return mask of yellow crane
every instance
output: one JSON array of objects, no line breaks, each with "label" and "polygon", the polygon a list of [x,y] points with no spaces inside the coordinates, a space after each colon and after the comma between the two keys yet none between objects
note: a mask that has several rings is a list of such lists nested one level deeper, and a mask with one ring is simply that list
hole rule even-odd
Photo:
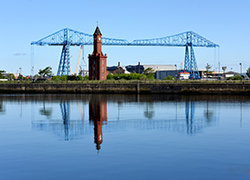
[{"label": "yellow crane", "polygon": [[76,75],[77,73],[77,72],[79,65],[80,60],[83,47],[83,45],[81,45],[79,54],[76,66],[75,73]]},{"label": "yellow crane", "polygon": [[[79,63],[81,58],[82,48],[83,50],[83,45],[81,45],[79,54],[77,62],[75,72],[75,76],[77,73],[77,69],[78,71]],[[73,75],[73,72],[70,66],[70,74]],[[73,55],[70,57],[71,58]]]}]

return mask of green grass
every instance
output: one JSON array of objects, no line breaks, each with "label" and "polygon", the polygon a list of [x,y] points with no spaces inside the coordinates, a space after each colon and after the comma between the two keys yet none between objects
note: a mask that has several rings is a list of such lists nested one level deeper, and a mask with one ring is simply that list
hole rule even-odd
[{"label": "green grass", "polygon": [[[192,83],[209,84],[213,83],[220,84],[232,84],[241,83],[250,84],[250,81],[244,80],[218,80],[214,81],[198,80],[160,80],[156,79],[158,80],[103,80],[86,80],[70,81],[52,80],[46,81],[36,82],[33,84],[122,84],[137,83],[158,84],[179,84]],[[31,81],[26,80],[22,81],[0,81],[0,84],[29,84],[34,82]]]}]

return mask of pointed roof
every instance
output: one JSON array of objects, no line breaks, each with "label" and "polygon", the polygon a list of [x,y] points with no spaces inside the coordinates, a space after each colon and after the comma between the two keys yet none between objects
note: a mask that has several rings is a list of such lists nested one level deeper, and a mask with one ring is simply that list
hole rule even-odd
[{"label": "pointed roof", "polygon": [[94,34],[97,35],[101,34],[101,32],[98,26],[97,26],[95,31]]}]

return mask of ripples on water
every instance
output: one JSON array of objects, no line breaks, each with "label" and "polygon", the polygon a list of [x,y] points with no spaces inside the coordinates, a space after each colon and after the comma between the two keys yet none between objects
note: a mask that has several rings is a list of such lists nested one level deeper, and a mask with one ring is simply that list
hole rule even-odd
[{"label": "ripples on water", "polygon": [[203,96],[159,95],[96,95],[0,95],[0,134],[1,138],[0,149],[0,179],[140,179],[250,179],[250,160],[249,156],[250,124],[249,119],[250,97],[242,96]]}]

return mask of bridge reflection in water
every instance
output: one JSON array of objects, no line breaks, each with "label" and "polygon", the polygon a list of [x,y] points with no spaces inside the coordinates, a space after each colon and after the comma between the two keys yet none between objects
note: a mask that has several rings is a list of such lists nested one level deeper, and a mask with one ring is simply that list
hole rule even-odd
[{"label": "bridge reflection in water", "polygon": [[[172,117],[167,116],[167,112],[160,112],[164,113],[160,118],[146,115],[145,112],[158,115],[154,112],[154,108],[158,108],[157,103],[151,102],[151,105],[149,109],[148,101],[142,103],[136,97],[134,101],[130,101],[128,107],[125,102],[126,113],[129,113],[131,107],[135,108],[134,106],[138,107],[138,113],[142,113],[139,119],[137,117],[133,119],[122,116],[121,120],[114,118],[116,112],[112,111],[117,108],[115,102],[117,104],[119,112],[120,101],[110,100],[107,100],[107,96],[101,95],[90,95],[87,101],[88,105],[83,108],[88,111],[89,122],[85,121],[82,113],[81,113],[81,118],[75,119],[70,119],[70,106],[75,106],[77,103],[76,101],[64,100],[59,103],[62,119],[63,120],[55,120],[51,118],[44,120],[32,120],[32,128],[36,130],[49,132],[61,137],[66,141],[83,138],[86,134],[94,133],[94,142],[98,151],[101,149],[101,145],[103,142],[103,125],[105,125],[105,131],[118,131],[131,128],[136,129],[145,129],[149,130],[154,129],[168,131],[173,131],[190,134],[201,133],[203,129],[214,125],[216,118],[213,114],[213,112],[209,110],[208,101],[207,102],[207,107],[204,102],[198,106],[199,110],[198,116],[195,116],[195,105],[196,101],[186,99],[184,100],[164,101],[166,109],[170,107],[174,110],[176,107],[176,112],[171,111]],[[110,106],[115,106],[115,107],[111,107],[109,123],[108,124],[107,103],[110,101]],[[139,108],[141,105],[145,106],[145,111]],[[201,117],[200,112],[204,109],[204,113]],[[141,118],[143,115],[143,111],[145,118]],[[177,113],[182,117],[177,117]],[[78,108],[80,102],[78,101]],[[171,118],[175,116],[177,118]]]}]

